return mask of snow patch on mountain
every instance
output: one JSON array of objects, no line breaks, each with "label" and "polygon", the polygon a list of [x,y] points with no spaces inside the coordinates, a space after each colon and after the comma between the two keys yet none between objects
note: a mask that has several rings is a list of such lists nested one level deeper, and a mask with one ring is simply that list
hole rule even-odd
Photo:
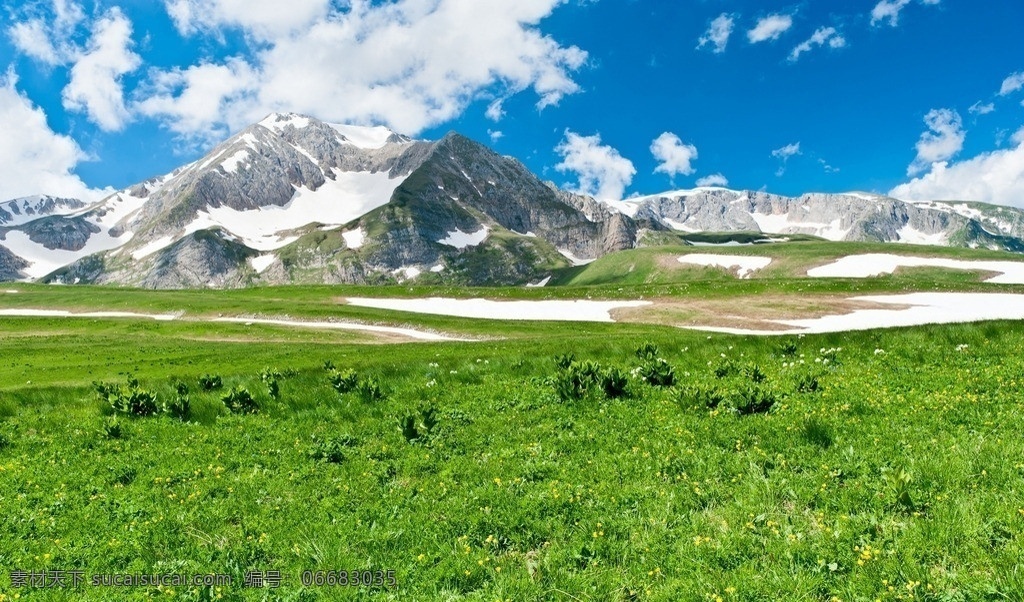
[{"label": "snow patch on mountain", "polygon": [[[227,206],[212,207],[199,211],[197,217],[174,237],[160,239],[148,244],[132,254],[145,253],[136,258],[143,257],[170,244],[176,239],[200,230],[217,227],[239,238],[246,246],[261,251],[270,251],[278,249],[297,240],[299,236],[282,234],[318,221],[332,227],[348,223],[387,203],[401,179],[389,179],[387,173],[335,172],[335,180],[328,180],[315,191],[303,187],[297,189],[291,201],[283,206],[268,206],[247,210],[238,210]],[[361,230],[342,234],[350,248],[358,248],[362,243],[362,235],[356,236]],[[158,242],[164,242],[162,246],[152,248]]]},{"label": "snow patch on mountain", "polygon": [[804,221],[790,221],[791,214],[787,213],[777,214],[767,214],[755,212],[750,214],[760,230],[767,233],[786,234],[811,234],[828,240],[837,241],[843,240],[850,233],[850,228],[842,228],[842,218],[838,218],[828,223],[823,223]]},{"label": "snow patch on mountain", "polygon": [[449,231],[446,237],[437,241],[438,243],[454,247],[461,250],[471,246],[475,246],[481,244],[487,237],[489,233],[489,227],[483,226],[480,230],[470,233],[464,232],[457,228],[453,231]]},{"label": "snow patch on mountain", "polygon": [[171,244],[174,240],[174,238],[170,236],[165,236],[148,243],[137,249],[131,253],[133,259],[137,260],[142,259],[162,249]]},{"label": "snow patch on mountain", "polygon": [[363,246],[365,239],[365,232],[361,227],[354,230],[343,232],[342,235],[347,247],[351,249],[357,249]]},{"label": "snow patch on mountain", "polygon": [[580,258],[575,255],[570,251],[565,249],[558,248],[558,252],[571,262],[570,263],[574,266],[588,265],[597,259],[590,259]]},{"label": "snow patch on mountain", "polygon": [[64,215],[72,213],[85,206],[83,202],[76,199],[59,198],[43,195],[32,195],[34,196],[23,197],[0,203],[0,226],[9,227],[18,226],[47,215]]},{"label": "snow patch on mountain", "polygon": [[221,162],[221,167],[228,173],[234,173],[237,169],[249,156],[249,149],[243,149],[236,152],[225,160]]},{"label": "snow patch on mountain", "polygon": [[40,278],[75,261],[81,257],[94,253],[111,250],[123,245],[131,239],[133,233],[126,233],[119,237],[113,237],[105,230],[91,236],[80,251],[70,251],[59,249],[50,249],[31,240],[27,234],[18,230],[10,230],[0,240],[0,244],[30,264],[23,270],[26,276],[32,279]]},{"label": "snow patch on mountain", "polygon": [[292,126],[298,129],[306,128],[310,123],[310,119],[304,116],[293,114],[287,114],[273,113],[258,123],[260,125],[276,133],[282,133],[288,126]]},{"label": "snow patch on mountain", "polygon": [[948,244],[948,235],[944,232],[929,234],[916,229],[908,223],[897,232],[899,238],[899,242],[907,244],[932,245],[942,246]]},{"label": "snow patch on mountain", "polygon": [[250,260],[250,264],[257,273],[263,273],[277,258],[276,254],[270,253],[251,258]]},{"label": "snow patch on mountain", "polygon": [[378,149],[386,145],[391,137],[395,136],[395,132],[384,126],[374,126],[372,127],[330,123],[328,125],[337,132],[342,135],[345,140],[352,145],[362,149]]}]

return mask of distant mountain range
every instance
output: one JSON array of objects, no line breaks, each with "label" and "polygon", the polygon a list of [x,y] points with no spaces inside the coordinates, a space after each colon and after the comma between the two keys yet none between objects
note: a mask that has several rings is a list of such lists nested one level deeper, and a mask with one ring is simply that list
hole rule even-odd
[{"label": "distant mountain range", "polygon": [[1024,252],[1024,213],[1013,208],[961,202],[910,203],[871,194],[807,194],[793,198],[758,192],[708,188],[665,193],[615,202],[600,202],[541,181],[514,158],[501,156],[482,145],[454,132],[435,142],[413,140],[384,128],[329,124],[298,114],[274,114],[225,141],[200,160],[116,193],[90,206],[75,199],[38,196],[0,203],[0,279],[68,283],[104,283],[152,288],[235,287],[257,284],[438,282],[456,284],[523,284],[540,282],[554,270],[587,262],[608,253],[641,245],[690,232],[758,231],[773,234],[808,234],[832,240],[856,240],[980,247]]}]

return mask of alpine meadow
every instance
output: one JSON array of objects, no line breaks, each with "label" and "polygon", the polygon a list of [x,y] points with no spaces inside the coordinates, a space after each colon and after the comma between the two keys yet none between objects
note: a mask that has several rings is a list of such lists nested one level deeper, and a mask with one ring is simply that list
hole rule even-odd
[{"label": "alpine meadow", "polygon": [[623,602],[1024,602],[1024,38],[1024,7],[1012,0],[871,0],[859,4],[614,0],[293,0],[37,1],[5,4],[0,44],[0,386],[0,600]]}]

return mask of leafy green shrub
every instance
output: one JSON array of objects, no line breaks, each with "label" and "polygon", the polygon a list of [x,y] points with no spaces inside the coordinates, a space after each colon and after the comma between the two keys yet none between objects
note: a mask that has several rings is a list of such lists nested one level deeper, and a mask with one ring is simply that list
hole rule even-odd
[{"label": "leafy green shrub", "polygon": [[283,375],[278,370],[266,367],[259,374],[261,381],[266,385],[269,396],[274,399],[279,399],[279,379],[283,378]]},{"label": "leafy green shrub", "polygon": [[737,403],[735,409],[741,415],[759,414],[768,412],[775,404],[777,400],[775,394],[767,388],[759,387],[748,387],[739,393]]},{"label": "leafy green shrub", "polygon": [[767,377],[759,365],[753,364],[744,368],[744,374],[753,382],[759,384],[765,381]]},{"label": "leafy green shrub", "polygon": [[234,386],[225,394],[221,398],[226,407],[233,413],[255,413],[259,411],[258,404],[247,389],[241,386]]},{"label": "leafy green shrub", "polygon": [[322,366],[325,371],[332,372],[336,370],[336,368],[334,364],[331,360],[325,360],[322,365]]},{"label": "leafy green shrub", "polygon": [[820,388],[820,384],[817,375],[805,374],[798,378],[796,386],[796,390],[801,393],[813,393],[818,392]]},{"label": "leafy green shrub", "polygon": [[356,390],[363,401],[367,402],[378,401],[385,398],[385,393],[376,379],[370,377],[359,381]]},{"label": "leafy green shrub", "polygon": [[176,394],[175,399],[168,405],[166,409],[171,415],[180,420],[185,421],[189,419],[191,410],[190,406],[189,391],[188,386],[183,382],[179,382],[175,384]]},{"label": "leafy green shrub", "polygon": [[351,368],[341,372],[335,371],[331,371],[329,375],[329,380],[333,388],[340,394],[348,393],[356,389],[359,383],[358,375]]},{"label": "leafy green shrub", "polygon": [[714,410],[719,407],[726,397],[724,393],[716,388],[697,385],[686,387],[680,392],[680,399],[686,405],[694,407],[701,407]]},{"label": "leafy green shrub", "polygon": [[790,357],[795,356],[798,350],[798,347],[795,341],[786,341],[780,345],[779,351],[782,356],[786,357]]},{"label": "leafy green shrub", "polygon": [[588,361],[582,363],[574,362],[556,374],[552,383],[561,401],[579,400],[586,396],[591,387],[597,384],[601,370],[600,366],[597,362]]},{"label": "leafy green shrub", "polygon": [[643,361],[648,362],[656,360],[658,356],[659,350],[657,346],[650,342],[645,342],[637,348],[635,352],[636,356]]},{"label": "leafy green shrub", "polygon": [[625,372],[615,367],[610,367],[600,373],[600,384],[606,398],[611,399],[617,399],[625,396],[627,392],[628,380],[628,374]]},{"label": "leafy green shrub", "polygon": [[640,367],[639,374],[643,381],[653,386],[662,387],[671,387],[675,382],[675,377],[674,368],[668,362],[661,358],[654,359],[656,360],[647,361]]},{"label": "leafy green shrub", "polygon": [[715,367],[714,374],[716,378],[721,379],[737,375],[740,373],[740,368],[731,360],[725,360]]},{"label": "leafy green shrub", "polygon": [[223,384],[220,375],[215,375],[205,374],[198,379],[200,388],[205,391],[210,391],[222,388]]},{"label": "leafy green shrub", "polygon": [[419,421],[415,415],[407,415],[400,420],[400,427],[403,435],[407,442],[411,442],[425,440],[432,434],[438,423],[436,415],[436,409],[432,407],[428,407],[420,410]]},{"label": "leafy green shrub", "polygon": [[125,430],[116,415],[107,418],[101,427],[100,432],[102,436],[108,439],[122,439],[126,434]]},{"label": "leafy green shrub", "polygon": [[575,356],[572,352],[567,354],[563,354],[555,356],[555,362],[557,367],[562,370],[568,369],[570,365],[574,364]]},{"label": "leafy green shrub", "polygon": [[11,439],[4,433],[0,432],[0,451],[4,450],[11,446]]},{"label": "leafy green shrub", "polygon": [[110,404],[114,411],[140,417],[150,416],[159,413],[161,409],[154,392],[141,388],[138,379],[129,377],[125,386],[106,383],[94,383],[95,388],[101,399]]}]

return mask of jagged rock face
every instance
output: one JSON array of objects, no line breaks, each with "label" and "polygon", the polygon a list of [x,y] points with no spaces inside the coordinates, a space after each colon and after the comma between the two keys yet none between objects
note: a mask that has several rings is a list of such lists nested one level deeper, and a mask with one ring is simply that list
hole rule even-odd
[{"label": "jagged rock face", "polygon": [[956,213],[937,211],[881,196],[838,194],[806,194],[799,197],[788,197],[760,192],[719,189],[699,189],[649,197],[630,201],[627,207],[635,212],[636,217],[660,222],[666,226],[680,231],[758,231],[773,234],[809,234],[832,240],[896,242],[928,242],[943,244],[967,226],[968,219]]},{"label": "jagged rock face", "polygon": [[22,270],[27,266],[27,262],[16,255],[4,247],[0,245],[0,281],[13,281],[23,278]]},{"label": "jagged rock face", "polygon": [[155,262],[155,267],[141,278],[139,285],[145,288],[168,289],[191,288],[233,288],[245,285],[248,281],[245,260],[255,254],[252,250],[232,241],[223,239],[218,232],[203,231],[191,234],[160,253]]},{"label": "jagged rock face", "polygon": [[42,245],[47,249],[54,250],[79,251],[84,248],[91,235],[99,233],[101,229],[96,225],[80,217],[48,216],[30,222],[22,226],[20,230],[28,234],[30,240]]},{"label": "jagged rock face", "polygon": [[[297,189],[304,188],[314,192],[338,177],[339,172],[386,173],[393,178],[405,176],[416,167],[429,150],[430,144],[400,139],[379,148],[362,148],[354,145],[330,125],[314,120],[292,116],[276,116],[248,128],[216,148],[203,159],[184,168],[170,181],[152,192],[141,211],[128,222],[127,227],[137,232],[136,245],[174,233],[197,218],[199,211],[221,207],[242,211],[285,206],[294,198]],[[134,188],[130,193],[136,196],[142,192]]]},{"label": "jagged rock face", "polygon": [[86,206],[84,202],[77,199],[62,198],[49,196],[31,196],[0,203],[0,227],[22,224],[38,218],[56,214],[68,213]]}]

